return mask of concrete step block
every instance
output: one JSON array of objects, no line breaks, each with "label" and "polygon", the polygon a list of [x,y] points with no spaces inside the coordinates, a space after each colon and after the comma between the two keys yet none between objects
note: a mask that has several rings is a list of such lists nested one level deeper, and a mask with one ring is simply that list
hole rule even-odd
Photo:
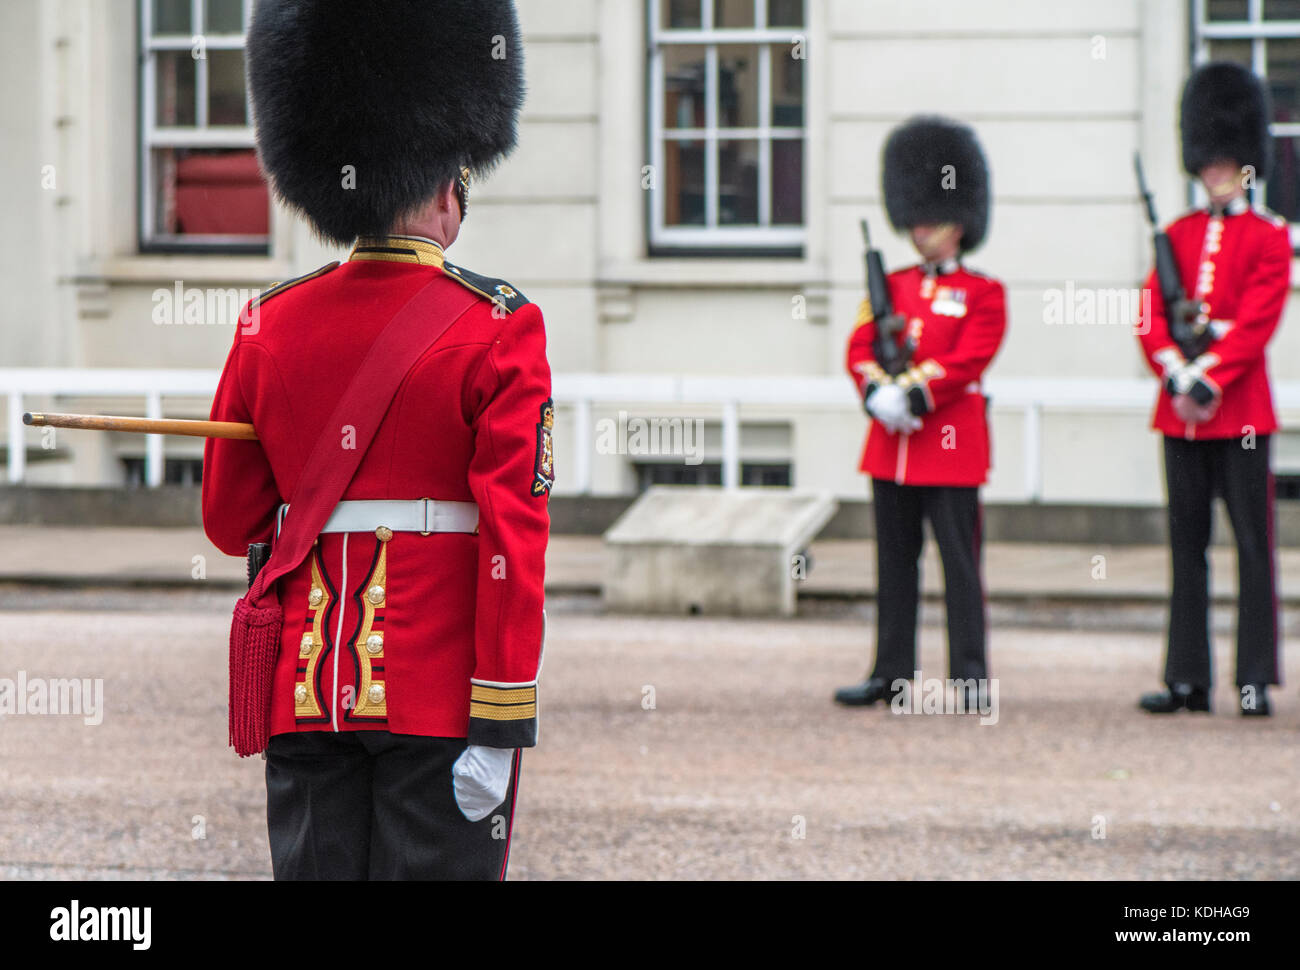
[{"label": "concrete step block", "polygon": [[796,578],[800,572],[799,557],[835,513],[839,505],[830,494],[796,493],[786,489],[709,489],[660,487],[649,490],[604,534],[609,567],[603,589],[607,609],[619,612],[762,616],[794,616],[796,611]]}]

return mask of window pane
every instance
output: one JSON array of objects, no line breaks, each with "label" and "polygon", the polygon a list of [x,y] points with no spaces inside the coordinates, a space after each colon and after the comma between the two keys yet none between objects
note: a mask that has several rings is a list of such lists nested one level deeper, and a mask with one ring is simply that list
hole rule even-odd
[{"label": "window pane", "polygon": [[719,146],[719,223],[723,225],[756,225],[758,221],[758,193],[759,189],[758,160],[759,143],[755,140],[739,141],[722,141]]},{"label": "window pane", "polygon": [[1300,138],[1276,138],[1274,142],[1274,166],[1272,174],[1267,183],[1265,205],[1291,222],[1300,222],[1300,152]]},{"label": "window pane", "polygon": [[791,467],[789,463],[782,464],[766,463],[743,463],[741,467],[742,485],[748,487],[772,487],[789,488],[792,484]]},{"label": "window pane", "polygon": [[756,25],[754,19],[755,5],[752,0],[713,0],[714,6],[715,28],[752,28]]},{"label": "window pane", "polygon": [[1208,0],[1207,9],[1207,19],[1212,22],[1231,21],[1244,21],[1249,19],[1249,7],[1248,0]]},{"label": "window pane", "polygon": [[206,0],[206,32],[214,34],[240,34],[244,33],[243,22],[243,0]]},{"label": "window pane", "polygon": [[803,159],[804,143],[803,139],[795,140],[779,139],[772,142],[772,224],[777,225],[802,225],[804,220],[803,209]]},{"label": "window pane", "polygon": [[244,55],[242,50],[209,51],[209,124],[243,126],[248,124],[245,91]]},{"label": "window pane", "polygon": [[703,463],[697,466],[686,466],[679,463],[639,463],[634,464],[637,474],[639,491],[643,492],[654,486],[720,486],[722,482],[722,467],[720,463]]},{"label": "window pane", "polygon": [[269,232],[270,201],[268,191],[259,171],[255,152],[247,149],[222,150],[155,149],[153,153],[154,232],[164,235],[225,236],[266,236]]},{"label": "window pane", "polygon": [[768,0],[768,25],[774,27],[800,27],[804,25],[804,0]]},{"label": "window pane", "polygon": [[1267,21],[1275,21],[1279,20],[1290,21],[1300,20],[1300,0],[1264,0],[1263,19]]},{"label": "window pane", "polygon": [[705,146],[703,141],[668,141],[665,146],[664,197],[665,226],[689,225],[704,225],[706,221],[705,164]]},{"label": "window pane", "polygon": [[1273,122],[1292,122],[1300,119],[1300,39],[1268,40],[1266,44],[1267,83],[1273,98]]},{"label": "window pane", "polygon": [[702,45],[671,45],[663,48],[663,60],[665,84],[665,126],[669,129],[706,127],[705,93],[706,89],[706,48]]},{"label": "window pane", "polygon": [[757,127],[759,122],[758,91],[758,48],[754,45],[720,45],[718,49],[719,63],[719,126],[751,128]]},{"label": "window pane", "polygon": [[153,5],[152,10],[153,32],[157,34],[179,34],[190,35],[194,33],[191,20],[191,0],[152,0]]},{"label": "window pane", "polygon": [[802,127],[804,123],[804,60],[794,55],[799,52],[794,45],[774,45],[771,53],[772,71],[772,125],[776,127]]},{"label": "window pane", "polygon": [[156,125],[160,127],[191,126],[196,125],[196,64],[189,50],[159,52],[155,54],[156,62]]},{"label": "window pane", "polygon": [[702,11],[701,0],[659,0],[662,12],[661,27],[665,29],[697,29],[702,27]]},{"label": "window pane", "polygon": [[1230,61],[1249,68],[1252,68],[1252,42],[1248,40],[1210,40],[1208,44],[1208,50],[1211,61]]}]

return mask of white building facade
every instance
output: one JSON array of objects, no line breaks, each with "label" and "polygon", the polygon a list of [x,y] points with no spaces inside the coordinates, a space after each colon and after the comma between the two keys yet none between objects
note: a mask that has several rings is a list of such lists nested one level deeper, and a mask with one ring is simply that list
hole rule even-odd
[{"label": "white building facade", "polygon": [[[1151,505],[1162,501],[1158,440],[1147,428],[1154,392],[1131,328],[1151,252],[1131,166],[1140,150],[1164,220],[1171,221],[1192,201],[1177,145],[1177,98],[1192,63],[1209,57],[1243,60],[1269,79],[1276,106],[1279,172],[1260,196],[1293,220],[1300,218],[1294,145],[1300,134],[1300,2],[1285,0],[731,0],[520,0],[529,91],[517,154],[475,191],[472,214],[451,258],[475,271],[508,279],[545,310],[559,407],[556,494],[627,495],[654,481],[722,481],[724,444],[735,446],[739,484],[784,484],[862,498],[867,486],[856,470],[866,424],[842,364],[864,286],[859,219],[868,218],[891,269],[914,260],[907,244],[889,231],[880,194],[879,154],[889,128],[915,113],[943,113],[975,126],[990,160],[995,200],[989,241],[969,263],[1007,282],[1011,326],[992,372],[995,468],[986,496],[995,501]],[[219,370],[233,338],[238,299],[341,257],[260,196],[242,82],[242,36],[253,0],[4,0],[0,7],[3,240],[0,255],[0,371],[30,368]],[[105,485],[140,477],[146,443],[124,436],[62,433],[53,441],[29,429],[23,480],[34,485]],[[676,440],[667,454],[645,454],[636,419],[703,421],[702,452]],[[1300,385],[1300,306],[1293,300],[1271,353],[1275,381]],[[26,408],[143,413],[143,398],[27,395]],[[168,479],[194,480],[199,443],[168,440]],[[169,416],[204,417],[202,395],[167,398]],[[1300,444],[1279,435],[1278,470],[1300,470]],[[635,393],[679,377],[675,402]],[[1284,423],[1300,422],[1300,402],[1284,396]]]}]

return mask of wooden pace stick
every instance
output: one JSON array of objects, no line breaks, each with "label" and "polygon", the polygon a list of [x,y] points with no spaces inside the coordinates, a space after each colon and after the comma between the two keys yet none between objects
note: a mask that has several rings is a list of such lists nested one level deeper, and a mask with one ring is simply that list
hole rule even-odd
[{"label": "wooden pace stick", "polygon": [[252,441],[260,440],[251,424],[185,420],[157,420],[122,417],[61,414],[26,413],[22,416],[24,424],[29,426],[161,435]]}]

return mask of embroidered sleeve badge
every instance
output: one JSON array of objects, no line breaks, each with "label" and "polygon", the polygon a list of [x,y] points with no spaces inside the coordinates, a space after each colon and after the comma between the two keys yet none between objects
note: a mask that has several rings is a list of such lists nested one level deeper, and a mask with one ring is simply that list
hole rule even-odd
[{"label": "embroidered sleeve badge", "polygon": [[541,407],[541,419],[537,427],[537,451],[535,463],[535,475],[531,494],[535,497],[549,495],[554,483],[554,465],[553,442],[554,410],[553,400],[549,400]]}]

